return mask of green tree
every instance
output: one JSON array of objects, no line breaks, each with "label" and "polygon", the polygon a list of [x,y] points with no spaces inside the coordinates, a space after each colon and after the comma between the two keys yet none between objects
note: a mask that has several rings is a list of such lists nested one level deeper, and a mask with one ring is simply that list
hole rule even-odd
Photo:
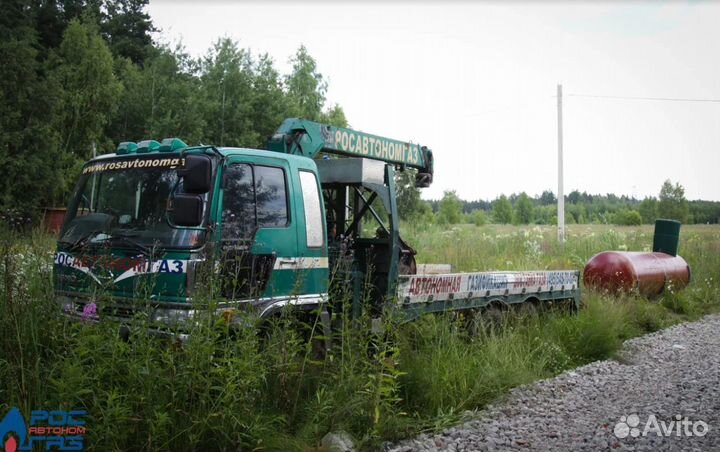
[{"label": "green tree", "polygon": [[115,71],[124,87],[123,94],[117,103],[118,107],[105,132],[113,144],[126,140],[137,141],[144,139],[159,139],[176,136],[191,144],[203,141],[203,135],[206,129],[204,116],[203,99],[200,90],[200,81],[196,74],[197,68],[195,62],[180,48],[172,49],[162,46],[152,49],[145,62],[145,67],[141,68],[125,58],[116,58]]},{"label": "green tree", "polygon": [[417,213],[415,217],[420,224],[433,224],[437,218],[433,212],[432,207],[429,202],[420,200],[418,207]]},{"label": "green tree", "polygon": [[0,70],[0,159],[3,163],[3,176],[0,180],[0,203],[3,209],[16,208],[27,214],[37,215],[40,207],[52,203],[57,197],[63,182],[62,171],[57,165],[61,157],[59,149],[60,141],[57,130],[52,125],[59,110],[58,88],[47,80],[45,67],[40,59],[40,45],[33,21],[32,12],[27,1],[9,0],[3,3],[3,13],[0,17]]},{"label": "green tree", "polygon": [[198,70],[197,63],[180,47],[173,49],[161,46],[155,49],[146,61],[140,90],[145,100],[138,100],[144,105],[145,123],[145,136],[160,139],[177,135],[192,144],[206,141],[206,135],[214,130],[209,124],[216,124],[211,117],[205,116],[207,112],[200,79],[197,75]]},{"label": "green tree", "polygon": [[670,180],[666,180],[663,184],[659,193],[658,214],[661,218],[674,219],[683,222],[687,221],[689,209],[685,195],[684,188],[678,183],[672,184]]},{"label": "green tree", "polygon": [[116,144],[123,141],[136,141],[151,137],[147,132],[147,118],[146,114],[149,109],[150,105],[143,89],[143,85],[145,74],[140,68],[129,60],[124,58],[116,58],[113,71],[123,87],[122,95],[117,102],[117,108],[110,118],[105,133],[111,143]]},{"label": "green tree", "polygon": [[68,25],[57,53],[51,60],[51,81],[60,89],[61,109],[55,117],[55,127],[62,141],[60,147],[62,158],[58,165],[66,172],[65,181],[61,189],[64,194],[68,193],[74,177],[83,161],[92,156],[94,146],[105,144],[104,130],[117,106],[117,102],[122,92],[122,86],[113,73],[113,59],[110,51],[95,26],[82,23],[77,18]]},{"label": "green tree", "polygon": [[267,138],[271,136],[285,118],[289,116],[290,104],[288,97],[283,90],[281,77],[274,65],[269,55],[265,54],[260,56],[254,64],[252,107],[252,115],[253,127],[258,133],[256,142],[246,144],[249,146],[262,147],[266,145]]},{"label": "green tree", "polygon": [[566,199],[567,203],[572,204],[576,204],[580,202],[581,200],[581,193],[577,190],[573,190],[567,195]]},{"label": "green tree", "polygon": [[104,128],[109,121],[109,117],[114,111],[122,91],[122,86],[115,76],[113,70],[114,61],[107,46],[94,26],[82,23],[77,18],[68,25],[57,53],[51,64],[56,64],[51,75],[62,90],[62,114],[57,125],[63,140],[63,148],[65,152],[71,152],[81,159],[85,159],[92,155],[92,145],[102,139]]},{"label": "green tree", "polygon": [[293,116],[301,117],[305,119],[314,120],[321,120],[322,111],[325,104],[327,88],[327,83],[322,74],[318,72],[316,61],[311,56],[304,45],[301,45],[294,56],[289,60],[293,68],[291,73],[285,79],[287,93],[290,99]]},{"label": "green tree", "polygon": [[647,197],[639,204],[638,209],[640,214],[642,218],[642,222],[646,224],[652,224],[658,217],[658,203],[656,198],[652,197]]},{"label": "green tree", "polygon": [[506,195],[502,195],[492,202],[492,208],[493,218],[494,222],[502,224],[508,224],[512,222],[513,212],[512,206]]},{"label": "green tree", "polygon": [[532,201],[524,191],[519,195],[515,205],[515,216],[519,224],[529,224],[533,222],[534,218],[534,206]]},{"label": "green tree", "polygon": [[207,122],[207,128],[204,135],[206,141],[220,145],[249,146],[262,140],[260,135],[253,127],[253,89],[254,77],[252,56],[249,51],[239,48],[236,42],[229,38],[224,38],[217,41],[202,63],[202,90],[204,94],[204,117],[212,120]]},{"label": "green tree", "polygon": [[38,34],[40,47],[44,52],[59,47],[62,41],[66,29],[72,20],[81,18],[87,22],[95,25],[99,25],[103,0],[45,0],[41,1],[27,1],[35,21],[35,29]]},{"label": "green tree", "polygon": [[152,49],[152,40],[151,33],[156,31],[149,15],[145,10],[149,2],[148,0],[105,0],[102,15],[101,30],[113,53],[118,56],[130,59],[134,63],[142,66]]},{"label": "green tree", "polygon": [[541,195],[539,199],[539,201],[540,205],[544,206],[549,205],[553,205],[557,203],[557,199],[552,191],[545,190]]},{"label": "green tree", "polygon": [[462,217],[462,203],[455,191],[445,191],[443,197],[440,202],[439,209],[439,214],[442,221],[451,224],[455,224],[459,223]]},{"label": "green tree", "polygon": [[337,127],[347,127],[348,123],[343,108],[337,104],[334,104],[333,106],[321,114],[320,122],[331,125]]},{"label": "green tree", "polygon": [[585,206],[581,200],[576,204],[569,204],[571,203],[566,204],[566,215],[570,214],[573,218],[573,221],[578,224],[585,223],[586,219],[586,211]]},{"label": "green tree", "polygon": [[641,215],[638,211],[630,209],[621,209],[613,215],[613,223],[619,225],[638,225],[642,224],[643,220]]},{"label": "green tree", "polygon": [[470,219],[473,224],[477,226],[482,226],[486,224],[487,222],[487,216],[483,210],[478,209],[473,211],[470,215]]},{"label": "green tree", "polygon": [[422,203],[420,196],[420,191],[415,185],[415,170],[409,169],[404,171],[398,171],[395,178],[396,184],[398,211],[401,219],[409,219],[417,216],[420,212],[420,207]]},{"label": "green tree", "polygon": [[690,211],[690,215],[693,218],[693,222],[697,223],[706,224],[704,223],[717,224],[720,220],[720,202],[706,201],[692,201],[689,203]]}]

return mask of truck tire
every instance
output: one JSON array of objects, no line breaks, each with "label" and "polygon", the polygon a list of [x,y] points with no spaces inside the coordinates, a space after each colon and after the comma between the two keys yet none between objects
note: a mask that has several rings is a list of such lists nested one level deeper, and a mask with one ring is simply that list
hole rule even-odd
[{"label": "truck tire", "polygon": [[529,298],[522,302],[515,305],[515,309],[517,314],[520,318],[534,318],[538,317],[541,309],[540,302],[538,299],[533,297],[534,298]]},{"label": "truck tire", "polygon": [[466,315],[465,327],[470,337],[479,337],[488,334],[492,334],[502,328],[506,322],[507,312],[507,306],[500,302],[493,302],[486,307],[462,312]]},{"label": "truck tire", "polygon": [[488,333],[493,333],[503,328],[507,319],[507,305],[500,302],[493,302],[482,310],[481,314],[484,320],[485,325],[488,330]]}]

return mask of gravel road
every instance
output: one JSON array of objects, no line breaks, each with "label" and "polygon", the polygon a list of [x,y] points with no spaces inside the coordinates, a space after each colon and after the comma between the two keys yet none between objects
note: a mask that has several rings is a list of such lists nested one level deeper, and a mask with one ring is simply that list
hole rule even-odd
[{"label": "gravel road", "polygon": [[[684,324],[625,342],[621,359],[596,362],[549,379],[515,389],[503,400],[479,412],[476,419],[437,434],[425,435],[393,445],[390,450],[394,452],[425,451],[593,451],[600,450],[623,451],[720,451],[720,315],[712,315],[697,322]],[[663,429],[673,428],[666,437]]]}]

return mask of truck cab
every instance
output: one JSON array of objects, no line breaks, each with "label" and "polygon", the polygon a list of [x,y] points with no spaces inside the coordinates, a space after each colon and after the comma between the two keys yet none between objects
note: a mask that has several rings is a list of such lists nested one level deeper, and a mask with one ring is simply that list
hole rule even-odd
[{"label": "truck cab", "polygon": [[104,317],[126,320],[139,310],[138,297],[151,301],[151,319],[160,322],[190,318],[199,307],[192,297],[203,289],[201,275],[210,271],[219,281],[219,309],[234,309],[243,304],[252,306],[262,316],[269,316],[288,304],[314,306],[327,298],[328,276],[328,253],[325,214],[317,168],[312,159],[267,151],[239,148],[188,147],[177,140],[166,140],[161,144],[156,142],[122,143],[117,153],[98,157],[85,164],[73,195],[60,235],[54,265],[54,284],[58,300],[67,315],[94,320]]}]

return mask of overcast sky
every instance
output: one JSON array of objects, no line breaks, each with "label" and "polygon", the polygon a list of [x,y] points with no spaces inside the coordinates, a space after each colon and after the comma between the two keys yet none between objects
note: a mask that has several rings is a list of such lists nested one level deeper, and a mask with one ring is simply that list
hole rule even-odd
[{"label": "overcast sky", "polygon": [[229,36],[256,53],[270,53],[281,73],[289,71],[288,58],[304,43],[329,81],[328,100],[341,104],[353,129],[430,146],[435,154],[435,182],[423,192],[423,198],[440,198],[444,190],[456,190],[463,199],[494,199],[497,195],[524,191],[533,196],[547,189],[557,192],[557,83],[564,84],[565,190],[645,196],[657,194],[665,178],[682,183],[689,199],[720,200],[720,102],[681,102],[579,97],[572,94],[611,96],[720,99],[720,3],[692,2],[656,3],[627,2],[568,3],[453,3],[400,1],[395,3],[281,2],[174,2],[159,0],[150,3],[149,11],[164,40],[182,41],[190,54],[202,56],[218,37]]}]

